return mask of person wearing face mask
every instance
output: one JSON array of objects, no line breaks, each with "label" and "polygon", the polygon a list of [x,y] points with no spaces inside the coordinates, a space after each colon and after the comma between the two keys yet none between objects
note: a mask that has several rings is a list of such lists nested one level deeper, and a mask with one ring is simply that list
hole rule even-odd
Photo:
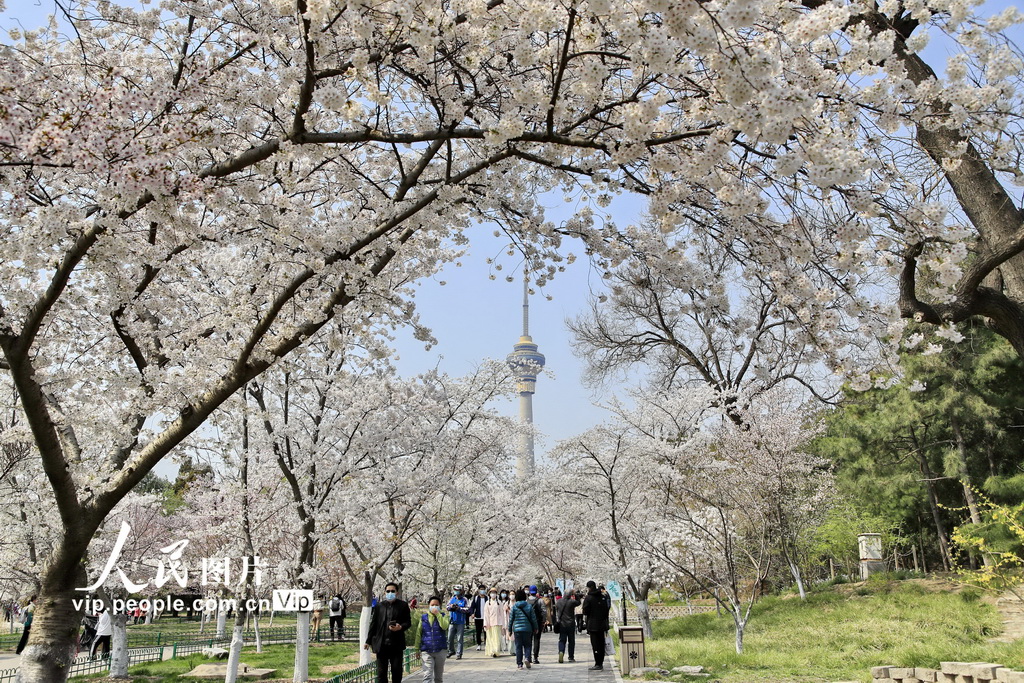
[{"label": "person wearing face mask", "polygon": [[[512,598],[514,592],[506,589],[501,591],[499,595],[499,603],[504,613],[504,619],[507,620],[511,611],[511,607],[513,603]],[[503,627],[503,636],[500,649],[501,652],[512,652],[514,634]]]},{"label": "person wearing face mask", "polygon": [[470,615],[472,616],[475,629],[475,638],[477,651],[483,650],[482,646],[486,640],[486,635],[484,623],[484,611],[487,601],[487,588],[483,585],[479,585],[477,593],[473,598],[470,610]]},{"label": "person wearing face mask", "polygon": [[518,589],[515,594],[516,602],[513,604],[509,619],[508,630],[514,634],[516,647],[516,661],[518,669],[522,670],[525,656],[525,665],[527,669],[531,668],[532,659],[531,652],[534,633],[540,630],[540,625],[537,619],[532,605],[527,599],[527,593],[522,589]]},{"label": "person wearing face mask", "polygon": [[438,596],[431,596],[428,601],[428,611],[422,615],[417,645],[422,661],[423,683],[443,683],[443,674],[448,648],[446,634],[449,627],[449,619],[442,613],[441,600]]},{"label": "person wearing face mask", "polygon": [[492,588],[489,593],[488,599],[484,606],[484,616],[483,623],[485,630],[486,653],[494,658],[498,657],[504,638],[503,627],[507,622],[507,616],[506,606],[499,602],[498,588]]},{"label": "person wearing face mask", "polygon": [[529,592],[527,600],[532,607],[539,627],[534,631],[533,636],[532,647],[533,663],[539,663],[539,649],[542,633],[548,621],[548,613],[545,608],[544,602],[540,598],[537,586],[531,585],[529,588]]},{"label": "person wearing face mask", "polygon": [[454,585],[454,595],[447,604],[447,610],[450,614],[450,623],[448,637],[448,656],[450,657],[454,655],[456,659],[461,659],[463,654],[465,628],[470,610],[470,606],[463,594],[462,585]]},{"label": "person wearing face mask", "polygon": [[403,670],[403,656],[406,645],[405,633],[411,626],[411,614],[408,604],[397,597],[398,585],[392,581],[385,585],[384,596],[373,609],[367,638],[363,649],[372,649],[377,657],[377,683],[388,683],[388,670],[391,669],[391,683],[401,683]]}]

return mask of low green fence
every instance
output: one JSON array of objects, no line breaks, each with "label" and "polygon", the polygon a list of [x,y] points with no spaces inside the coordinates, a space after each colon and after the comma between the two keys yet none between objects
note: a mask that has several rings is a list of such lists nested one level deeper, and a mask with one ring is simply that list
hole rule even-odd
[{"label": "low green fence", "polygon": [[[368,664],[337,675],[333,678],[329,679],[327,683],[375,683],[377,675],[377,662],[375,661]],[[403,662],[406,675],[411,673],[412,662],[417,659],[415,650],[407,648],[404,653]]]},{"label": "low green fence", "polygon": [[[222,637],[204,637],[200,634],[178,634],[172,633],[136,634],[128,633],[129,665],[161,660],[164,646],[172,648],[171,659],[199,653],[206,649],[214,647],[230,648],[231,639],[229,635]],[[109,670],[109,655],[91,659],[83,658],[73,663],[69,671],[69,677],[100,673],[104,673]],[[293,626],[259,629],[263,643],[294,643],[296,631]],[[373,663],[342,675],[354,677],[337,679],[346,683],[362,683],[372,681],[372,677],[360,678],[361,674],[353,675],[357,671],[371,667],[377,671]],[[321,624],[320,628],[309,635],[313,642],[330,642],[331,634],[329,627]],[[357,623],[343,625],[343,640],[354,640],[358,638],[359,627]],[[0,683],[12,683],[16,680],[18,668],[0,670]],[[255,630],[249,629],[244,634],[245,642],[251,645],[255,638]],[[406,651],[405,669],[410,670],[410,651]],[[19,634],[14,634],[16,639],[12,647],[16,645]]]},{"label": "low green fence", "polygon": [[[208,641],[216,637],[209,633],[189,632],[145,632],[132,628],[127,631],[128,648],[137,648],[171,646],[176,643]],[[286,627],[261,628],[261,637],[266,641],[294,639],[295,626]],[[20,632],[0,635],[0,650],[15,650],[21,636]],[[314,642],[330,642],[332,638],[331,630],[326,622],[322,622],[316,632],[310,634]],[[342,640],[354,640],[358,638],[359,630],[358,622],[344,623],[342,630]],[[247,642],[255,641],[255,631],[250,627],[244,632],[244,637]],[[211,632],[216,629],[206,629]],[[0,683],[4,683],[1,677]]]}]

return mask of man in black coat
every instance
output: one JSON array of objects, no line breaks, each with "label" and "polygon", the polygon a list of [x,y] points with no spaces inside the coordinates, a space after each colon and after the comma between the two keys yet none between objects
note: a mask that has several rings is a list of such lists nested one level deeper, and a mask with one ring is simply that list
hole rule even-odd
[{"label": "man in black coat", "polygon": [[403,674],[403,657],[406,644],[405,633],[411,626],[411,613],[407,602],[397,598],[398,585],[390,581],[385,587],[384,597],[373,609],[367,639],[363,649],[372,649],[377,657],[377,683],[388,683],[388,668],[392,671],[391,683],[401,683]]},{"label": "man in black coat", "polygon": [[603,663],[605,655],[605,634],[609,629],[609,607],[594,581],[587,581],[588,592],[582,606],[582,611],[586,618],[586,626],[589,633],[594,654],[595,664],[590,670],[603,670]]}]

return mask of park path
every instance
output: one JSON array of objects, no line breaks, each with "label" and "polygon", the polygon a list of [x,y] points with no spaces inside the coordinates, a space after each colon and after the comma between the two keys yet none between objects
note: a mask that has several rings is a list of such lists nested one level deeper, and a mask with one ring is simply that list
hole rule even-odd
[{"label": "park path", "polygon": [[[589,671],[588,667],[594,664],[587,634],[577,634],[576,662],[559,664],[557,660],[557,634],[545,633],[542,637],[539,659],[541,663],[533,665],[531,669],[517,670],[514,654],[503,654],[497,658],[487,657],[484,651],[477,651],[475,646],[466,645],[462,660],[450,659],[445,663],[444,683],[614,683],[623,681],[611,657],[606,657],[603,671]],[[422,673],[416,666],[403,680],[407,683],[414,683],[421,680]]]}]

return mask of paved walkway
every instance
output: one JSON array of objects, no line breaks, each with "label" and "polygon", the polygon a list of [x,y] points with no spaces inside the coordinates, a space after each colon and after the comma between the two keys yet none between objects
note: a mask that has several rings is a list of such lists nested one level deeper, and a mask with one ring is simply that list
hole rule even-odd
[{"label": "paved walkway", "polygon": [[[558,635],[546,632],[542,637],[539,660],[541,664],[534,664],[531,669],[517,670],[514,654],[503,654],[497,658],[487,657],[483,651],[477,652],[475,645],[466,645],[462,660],[449,659],[445,664],[444,683],[608,683],[623,682],[611,657],[606,657],[603,671],[589,671],[588,667],[593,666],[593,657],[587,634],[576,634],[576,662],[559,664],[557,648]],[[419,668],[414,666],[412,673],[406,676],[404,682],[413,683],[420,681],[422,675]]]}]

